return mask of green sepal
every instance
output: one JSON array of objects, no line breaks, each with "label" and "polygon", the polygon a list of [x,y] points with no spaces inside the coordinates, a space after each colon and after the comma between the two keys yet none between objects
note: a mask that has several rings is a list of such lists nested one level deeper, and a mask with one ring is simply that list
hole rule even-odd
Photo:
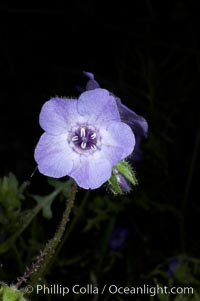
[{"label": "green sepal", "polygon": [[125,161],[123,161],[125,160],[121,161],[114,167],[119,173],[125,177],[128,181],[129,182],[134,186],[138,184],[135,174],[132,167]]},{"label": "green sepal", "polygon": [[112,175],[110,179],[108,181],[108,187],[111,192],[115,195],[120,194],[122,194],[122,191],[118,183],[118,182],[115,171],[114,170],[113,168],[112,171]]},{"label": "green sepal", "polygon": [[127,181],[127,185],[128,185],[132,184],[133,186],[137,185],[137,180],[134,172],[132,168],[125,160],[121,161],[114,166],[112,170],[112,175],[110,179],[108,181],[108,187],[112,193],[116,195],[119,194],[124,194],[123,187],[120,186],[119,179],[119,175],[124,178],[125,181]]}]

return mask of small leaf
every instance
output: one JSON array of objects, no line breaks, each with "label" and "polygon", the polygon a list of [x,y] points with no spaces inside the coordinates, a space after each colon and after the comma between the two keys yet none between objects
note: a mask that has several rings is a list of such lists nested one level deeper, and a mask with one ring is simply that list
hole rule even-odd
[{"label": "small leaf", "polygon": [[[70,179],[64,182],[51,178],[49,178],[48,181],[49,184],[55,188],[55,190],[50,194],[45,196],[33,195],[32,194],[32,198],[36,200],[38,204],[42,205],[45,201],[46,202],[45,206],[44,205],[42,209],[43,213],[43,216],[48,219],[51,219],[53,215],[51,207],[53,202],[58,194],[62,192],[65,197],[69,197],[69,196],[71,192],[71,188],[73,181]],[[46,203],[47,198],[48,200]]]},{"label": "small leaf", "polygon": [[[44,217],[48,219],[51,219],[53,214],[52,213],[51,206],[54,199],[55,198],[50,198],[48,202],[47,201],[45,206],[43,206],[42,211]],[[42,205],[45,201],[46,200],[46,196],[33,195],[32,197],[36,200],[38,204]]]}]

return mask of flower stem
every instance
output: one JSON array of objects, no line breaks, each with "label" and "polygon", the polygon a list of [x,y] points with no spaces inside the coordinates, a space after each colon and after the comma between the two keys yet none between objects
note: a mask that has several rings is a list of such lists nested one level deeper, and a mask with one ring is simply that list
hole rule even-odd
[{"label": "flower stem", "polygon": [[65,243],[68,238],[76,225],[77,221],[78,221],[83,209],[84,209],[86,203],[90,194],[90,190],[87,190],[80,206],[78,209],[78,211],[72,222],[67,230],[64,235],[63,238],[56,251],[56,255],[58,255],[62,247]]},{"label": "flower stem", "polygon": [[77,210],[75,215],[72,221],[67,229],[64,234],[62,240],[58,246],[52,259],[48,268],[50,270],[54,262],[58,256],[63,246],[70,235],[75,227],[79,219],[86,204],[90,194],[90,190],[87,190],[84,196],[80,205]]},{"label": "flower stem", "polygon": [[37,261],[32,264],[30,268],[26,270],[26,271],[22,277],[18,279],[18,281],[16,285],[16,287],[18,287],[24,282],[33,274],[30,285],[33,286],[37,283],[39,279],[47,273],[47,270],[54,254],[63,236],[66,226],[66,225],[69,220],[69,216],[71,212],[72,208],[74,204],[75,197],[77,190],[77,185],[73,181],[71,193],[66,205],[65,211],[64,211],[62,219],[58,228],[54,236],[46,245],[43,251],[40,252],[40,255],[37,256],[36,260]]}]

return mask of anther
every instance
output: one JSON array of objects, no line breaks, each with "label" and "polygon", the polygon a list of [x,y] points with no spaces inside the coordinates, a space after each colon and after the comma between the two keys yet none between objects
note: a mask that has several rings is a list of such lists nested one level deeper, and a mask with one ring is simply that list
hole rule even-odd
[{"label": "anther", "polygon": [[93,150],[94,152],[97,148],[96,146],[97,140],[97,135],[95,131],[84,125],[83,125],[81,126],[80,126],[75,130],[71,136],[71,142],[73,142],[75,149],[80,150],[80,149],[85,152],[86,151]]},{"label": "anther", "polygon": [[85,149],[87,144],[85,143],[87,142],[82,142],[81,144],[81,148],[84,149]]},{"label": "anther", "polygon": [[71,140],[72,142],[80,140],[79,139],[79,137],[77,136],[73,136]]},{"label": "anther", "polygon": [[93,133],[90,137],[91,139],[95,139],[96,137],[96,133]]},{"label": "anther", "polygon": [[83,127],[81,127],[80,131],[81,129],[80,134],[81,137],[85,137],[85,128]]}]

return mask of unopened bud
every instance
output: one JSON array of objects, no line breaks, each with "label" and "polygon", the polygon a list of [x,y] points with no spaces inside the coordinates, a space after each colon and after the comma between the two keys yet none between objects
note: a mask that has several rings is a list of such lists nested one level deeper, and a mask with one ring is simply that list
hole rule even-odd
[{"label": "unopened bud", "polygon": [[132,190],[131,185],[135,186],[136,184],[137,186],[137,180],[135,176],[135,174],[132,168],[125,160],[121,161],[115,166],[114,167],[112,171],[112,175],[108,182],[110,190],[115,194],[123,194],[128,193]]}]

